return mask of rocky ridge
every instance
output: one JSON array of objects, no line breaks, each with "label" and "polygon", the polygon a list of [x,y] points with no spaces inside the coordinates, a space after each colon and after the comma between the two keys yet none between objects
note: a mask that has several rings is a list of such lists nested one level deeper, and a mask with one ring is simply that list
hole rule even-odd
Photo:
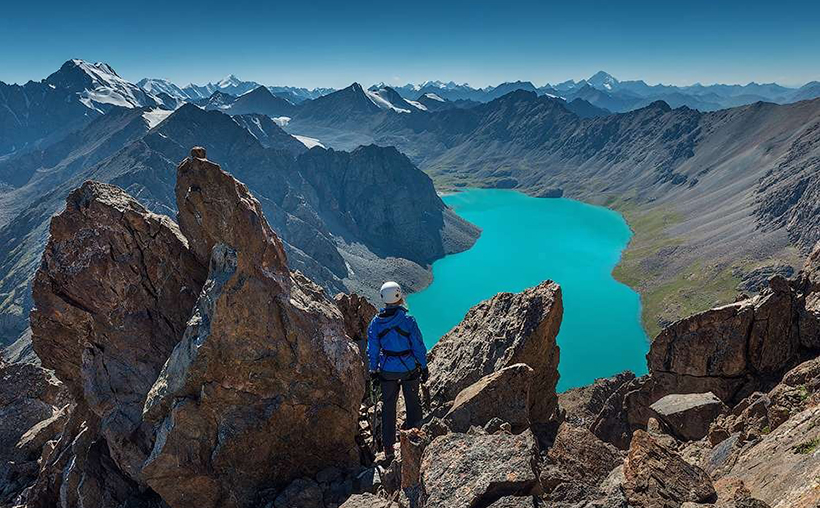
[{"label": "rocky ridge", "polygon": [[[555,340],[563,314],[561,288],[551,280],[517,294],[503,293],[479,304],[430,353],[430,409],[420,429],[401,430],[398,458],[386,468],[372,465],[372,434],[362,423],[374,410],[366,396],[360,341],[373,310],[357,295],[340,295],[333,301],[314,283],[288,266],[284,247],[249,188],[206,158],[204,149],[195,148],[177,169],[178,222],[153,213],[115,186],[89,181],[69,195],[65,211],[52,219],[51,236],[34,283],[33,342],[44,367],[2,365],[3,379],[0,408],[4,416],[0,437],[15,448],[0,459],[0,506],[87,506],[188,508],[196,506],[333,508],[338,507],[687,507],[759,508],[814,507],[818,502],[820,403],[820,343],[817,302],[820,298],[820,243],[794,279],[773,278],[763,294],[677,321],[656,338],[647,357],[650,373],[639,378],[627,374],[558,396],[555,392],[559,351]],[[31,386],[9,384],[18,377]]]}]

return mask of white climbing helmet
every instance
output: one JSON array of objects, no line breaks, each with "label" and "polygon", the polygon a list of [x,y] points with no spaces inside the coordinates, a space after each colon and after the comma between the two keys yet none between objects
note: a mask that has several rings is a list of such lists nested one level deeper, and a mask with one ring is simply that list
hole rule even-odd
[{"label": "white climbing helmet", "polygon": [[403,297],[401,288],[398,283],[392,281],[388,281],[381,286],[380,293],[381,298],[385,304],[389,304],[388,305],[397,303],[402,300],[402,296]]}]

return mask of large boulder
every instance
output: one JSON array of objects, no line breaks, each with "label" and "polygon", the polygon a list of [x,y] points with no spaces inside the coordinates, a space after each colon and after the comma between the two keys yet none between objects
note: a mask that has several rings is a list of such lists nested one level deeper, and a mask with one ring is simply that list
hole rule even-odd
[{"label": "large boulder", "polygon": [[711,392],[696,394],[670,394],[653,403],[650,408],[660,420],[665,423],[675,436],[684,440],[699,440],[706,436],[710,426],[717,417],[728,410],[724,403]]},{"label": "large boulder", "polygon": [[804,344],[800,317],[806,308],[806,291],[811,295],[811,276],[804,271],[800,279],[789,282],[778,275],[769,281],[769,288],[758,296],[696,314],[671,324],[655,338],[647,355],[649,374],[628,384],[597,417],[592,429],[597,435],[621,447],[627,446],[632,430],[645,428],[648,420],[656,415],[649,406],[669,394],[713,393],[731,408],[756,391],[767,391],[777,384],[785,372],[805,358],[815,356],[820,350]]},{"label": "large boulder", "polygon": [[624,480],[623,489],[630,504],[637,508],[677,508],[686,502],[704,503],[716,501],[717,495],[709,476],[701,469],[684,461],[677,453],[667,449],[658,443],[646,432],[639,430],[633,436],[627,458],[624,464]]},{"label": "large boulder", "polygon": [[501,293],[471,308],[462,322],[445,335],[429,353],[430,379],[428,383],[433,404],[443,405],[455,399],[461,391],[485,376],[517,363],[524,363],[533,369],[529,406],[530,420],[535,424],[546,423],[555,418],[557,410],[557,398],[555,390],[558,379],[559,348],[556,343],[563,311],[560,285],[550,281],[546,281],[519,293]]},{"label": "large boulder", "polygon": [[[111,467],[101,468],[91,474],[112,471],[122,472],[134,485],[141,482],[141,468],[153,445],[155,426],[142,420],[142,409],[146,396],[169,354],[182,336],[190,312],[205,279],[205,266],[195,258],[176,224],[167,217],[151,213],[117,186],[88,181],[68,195],[65,210],[52,218],[49,241],[33,283],[33,296],[36,307],[31,314],[32,344],[44,366],[53,370],[82,408],[88,438],[77,443],[95,443],[94,455]],[[65,468],[70,464],[79,475],[83,464],[94,465],[94,461],[78,460],[93,451],[67,444],[61,451]],[[57,467],[53,476],[61,478],[60,466],[46,462],[45,468]],[[74,486],[67,485],[48,492],[66,491]]]},{"label": "large boulder", "polygon": [[542,490],[538,479],[537,450],[534,436],[528,431],[518,435],[499,433],[492,435],[451,433],[437,438],[425,449],[421,467],[421,481],[426,507],[447,506],[471,506],[480,505],[503,496],[539,494]]},{"label": "large boulder", "polygon": [[525,364],[515,364],[488,375],[461,391],[456,397],[452,407],[443,419],[450,429],[456,432],[466,432],[473,426],[483,427],[494,418],[498,418],[510,425],[513,433],[519,433],[527,429],[529,425],[528,402],[530,398],[533,370]]},{"label": "large boulder", "polygon": [[421,479],[423,503],[424,508],[467,508],[477,506],[485,506],[505,496],[523,496],[541,493],[536,466],[537,452],[534,436],[528,431],[518,435],[500,434],[488,435],[477,435],[458,433],[451,433],[437,438],[425,449],[421,467]]},{"label": "large boulder", "polygon": [[250,506],[259,487],[282,487],[300,477],[311,477],[330,465],[346,469],[359,464],[355,438],[359,407],[365,388],[359,351],[346,334],[340,309],[315,285],[298,272],[290,272],[281,241],[270,228],[257,201],[243,184],[206,159],[203,149],[196,149],[179,165],[176,191],[180,226],[198,261],[209,266],[208,278],[182,339],[169,357],[144,403],[144,417],[160,426],[155,446],[142,471],[142,478],[173,507]]}]

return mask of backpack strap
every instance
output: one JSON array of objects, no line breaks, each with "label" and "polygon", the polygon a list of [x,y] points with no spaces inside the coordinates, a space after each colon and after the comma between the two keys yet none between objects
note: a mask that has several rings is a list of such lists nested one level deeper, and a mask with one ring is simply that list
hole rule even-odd
[{"label": "backpack strap", "polygon": [[383,338],[386,334],[392,331],[395,331],[401,335],[407,338],[411,337],[410,336],[410,333],[403,330],[398,326],[394,326],[394,327],[383,329],[378,335],[379,339]]}]

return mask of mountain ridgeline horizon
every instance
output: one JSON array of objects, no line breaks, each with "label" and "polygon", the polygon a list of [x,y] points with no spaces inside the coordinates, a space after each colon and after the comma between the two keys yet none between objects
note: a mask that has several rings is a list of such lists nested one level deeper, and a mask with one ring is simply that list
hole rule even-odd
[{"label": "mountain ridgeline horizon", "polygon": [[[781,105],[763,102],[708,112],[656,100],[618,115],[565,92],[592,88],[599,92],[638,90],[661,90],[599,73],[586,80],[555,85],[564,97],[519,82],[481,91],[496,94],[478,99],[446,94],[453,84],[426,83],[439,91],[406,89],[354,84],[339,91],[324,89],[299,100],[282,96],[281,90],[231,78],[207,87],[198,95],[182,95],[148,80],[141,87],[121,79],[110,65],[71,60],[46,79],[21,86],[1,84],[0,151],[0,236],[6,239],[0,274],[0,327],[4,344],[25,338],[32,276],[47,235],[46,219],[62,207],[62,196],[88,178],[119,184],[156,212],[174,213],[169,172],[190,145],[201,144],[258,192],[270,179],[298,180],[293,191],[276,190],[263,204],[284,241],[294,264],[329,290],[356,289],[372,296],[364,287],[394,270],[411,291],[430,282],[429,263],[445,254],[467,248],[478,235],[434,198],[435,188],[452,191],[464,186],[511,188],[541,197],[564,196],[614,208],[625,216],[636,235],[615,271],[616,277],[642,293],[644,326],[651,336],[672,321],[717,302],[730,302],[738,289],[759,290],[761,273],[792,273],[819,236],[817,167],[819,99]],[[397,193],[407,175],[422,175],[418,168],[432,177],[434,182],[417,180],[403,203],[420,217],[439,216],[420,227],[435,240],[429,244],[412,229],[393,236],[395,245],[385,245],[386,232],[367,223],[375,216],[380,224],[391,222],[372,201],[384,184]],[[373,188],[353,199],[346,194],[328,202],[316,190],[328,184],[314,174],[330,166],[343,187],[356,178],[367,178]],[[750,98],[744,87],[717,85],[710,93]],[[782,86],[747,85],[760,92],[786,100]],[[372,217],[362,216],[365,205],[378,212]],[[363,245],[355,240],[362,235],[371,236]]]}]

